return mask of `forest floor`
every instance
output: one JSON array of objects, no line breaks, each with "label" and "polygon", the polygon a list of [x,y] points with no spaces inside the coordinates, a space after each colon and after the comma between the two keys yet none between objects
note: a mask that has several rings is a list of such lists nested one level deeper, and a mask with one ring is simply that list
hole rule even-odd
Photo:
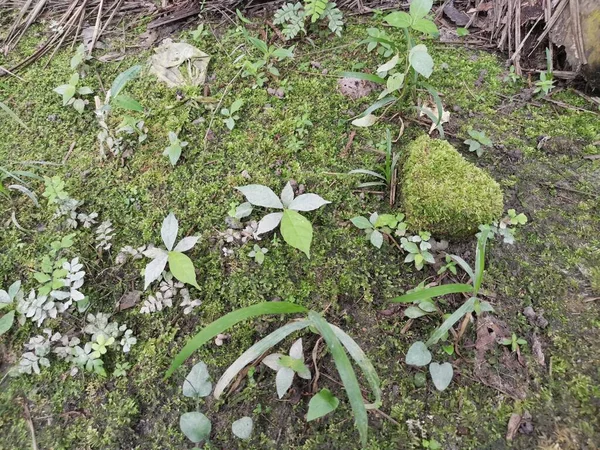
[{"label": "forest floor", "polygon": [[[500,55],[462,46],[427,42],[436,65],[429,81],[440,93],[451,120],[444,126],[447,138],[467,159],[490,173],[502,187],[506,207],[525,213],[530,221],[519,229],[514,246],[494,241],[488,251],[484,290],[496,313],[487,317],[487,325],[524,338],[520,362],[509,348],[491,342],[483,353],[476,349],[483,318],[474,318],[452,357],[439,350],[435,358],[453,363],[455,377],[450,387],[439,393],[430,382],[418,388],[413,381],[416,370],[403,362],[411,342],[427,336],[437,323],[427,318],[408,325],[401,308],[388,301],[423,281],[440,280],[432,266],[417,272],[391,244],[376,250],[348,220],[354,216],[391,211],[381,196],[359,193],[350,169],[378,167],[380,156],[372,150],[384,139],[387,126],[396,137],[401,129],[397,117],[365,129],[354,129],[348,121],[376,99],[377,92],[355,101],[339,93],[337,72],[371,69],[386,61],[358,43],[380,19],[351,20],[341,38],[319,37],[298,43],[293,61],[278,64],[280,77],[269,77],[265,87],[253,88],[251,78],[236,78],[235,51],[245,39],[233,26],[195,42],[186,30],[173,39],[189,41],[211,56],[207,86],[217,99],[229,85],[223,107],[243,98],[244,103],[234,129],[229,131],[218,115],[204,143],[210,113],[198,99],[205,94],[204,87],[169,89],[146,72],[127,86],[127,93],[145,106],[145,112],[131,114],[145,121],[148,138],[127,157],[99,159],[96,122],[92,104],[80,115],[52,90],[69,79],[72,50],[62,50],[48,63],[39,61],[18,75],[0,79],[0,98],[29,126],[29,132],[0,114],[0,165],[17,171],[25,160],[51,163],[30,168],[40,175],[62,177],[67,194],[86,203],[80,208],[112,222],[115,231],[110,250],[96,250],[94,229],[78,228],[68,257],[79,256],[87,271],[83,292],[90,298],[90,313],[108,312],[132,329],[138,341],[127,354],[110,351],[105,359],[107,378],[82,371],[71,377],[69,365],[53,357],[40,374],[4,378],[0,394],[0,449],[28,449],[34,434],[39,449],[157,449],[193,447],[178,428],[180,414],[198,407],[195,400],[184,397],[180,388],[187,371],[197,360],[205,361],[214,380],[251,344],[286,321],[285,317],[252,320],[235,327],[222,347],[208,343],[168,380],[163,377],[173,357],[193,334],[225,313],[266,300],[286,300],[320,312],[355,338],[377,369],[384,390],[381,412],[369,412],[369,449],[423,448],[423,439],[435,439],[446,449],[591,449],[600,446],[600,299],[600,115],[569,87],[559,87],[546,100],[532,95],[527,79],[510,80]],[[260,365],[224,400],[202,399],[200,408],[213,422],[211,438],[204,448],[357,449],[358,438],[348,405],[329,355],[319,361],[320,385],[340,397],[340,407],[328,417],[308,423],[304,419],[312,384],[297,378],[289,396],[277,400],[274,372]],[[231,203],[243,201],[234,187],[251,183],[267,185],[278,193],[291,178],[332,203],[308,215],[315,229],[310,258],[269,235],[258,243],[269,249],[261,266],[248,256],[253,244],[229,245],[218,234],[228,229],[225,219]],[[140,313],[141,301],[132,308],[117,311],[122,295],[142,288],[143,260],[118,264],[114,262],[121,247],[160,244],[160,225],[169,211],[176,214],[183,234],[202,236],[190,254],[202,289],[190,292],[203,303],[187,316],[178,305],[148,315]],[[18,278],[28,290],[37,285],[32,276],[52,243],[69,234],[42,196],[37,209],[26,196],[13,193],[0,209],[0,284],[4,290]],[[135,64],[145,64],[153,51],[138,48],[136,35],[125,41],[114,39],[101,53],[123,53],[125,58],[114,62],[91,61],[85,84],[101,95],[118,73]],[[85,315],[73,312],[37,326],[29,322],[0,337],[2,373],[19,360],[25,343],[43,328],[78,334],[85,324]],[[463,143],[470,128],[485,131],[495,144],[478,159]],[[16,53],[0,59],[3,67],[32,52],[47,30],[41,25],[31,30]],[[171,130],[189,143],[175,168],[163,154]],[[245,414],[255,419],[252,439],[242,442],[231,435],[231,423]],[[429,128],[405,117],[404,132],[394,147],[398,152]],[[476,239],[450,243],[448,251],[473,262]],[[511,414],[523,416],[513,441],[505,439]],[[305,353],[309,356],[319,336],[303,334]],[[131,364],[124,378],[112,375],[117,362]],[[306,129],[300,145],[290,139],[298,127]],[[539,316],[531,320],[523,312],[530,305]],[[263,26],[255,23],[250,32],[258,36]],[[33,182],[34,191],[41,192],[44,184]],[[300,124],[303,115],[313,126]],[[123,113],[112,118],[117,126]],[[224,245],[234,251],[225,256]]]}]

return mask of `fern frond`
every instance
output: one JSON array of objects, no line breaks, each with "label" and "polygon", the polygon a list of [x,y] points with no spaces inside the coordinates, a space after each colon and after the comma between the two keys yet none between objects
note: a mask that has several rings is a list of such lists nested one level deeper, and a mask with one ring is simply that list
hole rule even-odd
[{"label": "fern frond", "polygon": [[298,16],[292,17],[290,21],[283,26],[282,32],[286,40],[290,40],[294,38],[302,31],[306,35],[306,30],[304,24],[304,19],[305,15],[303,13],[302,16]]},{"label": "fern frond", "polygon": [[344,25],[343,18],[343,14],[341,10],[337,8],[336,3],[332,2],[328,2],[324,11],[323,15],[328,21],[328,28],[334,33],[341,38],[341,33]]},{"label": "fern frond", "polygon": [[294,3],[286,3],[279,9],[275,12],[274,17],[273,23],[276,25],[281,24],[288,22],[296,22],[300,18],[304,19],[305,15],[301,2]]},{"label": "fern frond", "polygon": [[311,17],[311,22],[314,23],[323,16],[328,4],[327,0],[305,0],[304,8],[306,12],[306,15]]}]

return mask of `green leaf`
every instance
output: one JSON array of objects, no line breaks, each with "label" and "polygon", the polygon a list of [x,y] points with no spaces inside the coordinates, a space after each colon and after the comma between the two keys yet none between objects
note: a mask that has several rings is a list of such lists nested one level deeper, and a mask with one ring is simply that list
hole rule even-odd
[{"label": "green leaf", "polygon": [[308,318],[324,339],[333,358],[339,375],[345,389],[353,411],[355,419],[355,425],[359,432],[362,447],[366,446],[368,433],[368,419],[359,384],[351,364],[339,340],[328,323],[316,312],[309,311]]},{"label": "green leaf", "polygon": [[404,315],[409,318],[413,319],[427,315],[428,313],[424,310],[416,306],[410,306],[404,311]]},{"label": "green leaf", "polygon": [[417,301],[421,301],[435,297],[456,293],[473,292],[473,286],[466,284],[447,284],[449,285],[436,286],[413,292],[397,297],[391,300],[392,302],[403,303],[411,303]]},{"label": "green leaf", "polygon": [[7,114],[16,122],[22,127],[26,129],[27,130],[29,129],[25,123],[4,103],[0,101],[0,109],[1,109]]},{"label": "green leaf", "polygon": [[193,263],[188,256],[180,252],[171,251],[168,255],[169,268],[175,278],[184,283],[190,284],[200,290],[200,286],[197,284],[196,275]]},{"label": "green leaf", "polygon": [[384,17],[384,20],[390,25],[394,27],[401,28],[408,28],[411,24],[412,21],[410,15],[405,12],[397,11],[391,13]]},{"label": "green leaf", "polygon": [[416,30],[430,35],[435,36],[439,35],[439,31],[435,23],[429,19],[419,18],[421,19],[416,19],[412,25],[412,28]]},{"label": "green leaf", "polygon": [[230,107],[230,113],[233,114],[238,111],[243,106],[244,102],[242,99],[238,99],[232,103]]},{"label": "green leaf", "polygon": [[389,77],[388,76],[386,88],[390,93],[398,90],[403,86],[405,78],[405,74],[397,72]]},{"label": "green leaf", "polygon": [[253,419],[247,416],[241,418],[237,420],[232,423],[232,431],[235,436],[243,440],[249,439],[252,433],[253,427]]},{"label": "green leaf", "polygon": [[412,0],[410,4],[409,10],[411,18],[414,20],[425,17],[431,10],[433,5],[433,0]]},{"label": "green leaf", "polygon": [[1,318],[0,319],[0,336],[7,332],[12,326],[14,321],[15,313],[14,309],[6,314]]},{"label": "green leaf", "polygon": [[51,276],[45,273],[39,272],[35,272],[33,275],[37,282],[42,283],[42,284],[45,283],[49,282],[52,278]]},{"label": "green leaf", "polygon": [[357,118],[352,121],[352,125],[359,127],[369,127],[376,123],[378,119],[378,117],[372,114],[368,114],[368,115]]},{"label": "green leaf", "polygon": [[182,414],[180,418],[180,428],[187,438],[194,443],[198,443],[206,440],[209,438],[212,427],[210,420],[203,414],[199,412],[187,412],[189,413]]},{"label": "green leaf", "polygon": [[434,64],[433,60],[429,54],[425,45],[419,44],[414,47],[410,50],[409,57],[409,61],[414,70],[426,78],[430,77],[433,71]]},{"label": "green leaf", "polygon": [[432,334],[426,343],[427,347],[433,345],[439,341],[464,315],[474,310],[475,297],[472,297],[468,300],[460,307],[447,318]]},{"label": "green leaf", "polygon": [[73,108],[80,114],[82,114],[85,108],[85,102],[81,99],[75,99],[73,103]]},{"label": "green leaf", "polygon": [[469,35],[470,33],[468,29],[466,28],[460,27],[456,29],[457,34],[459,37],[463,37]]},{"label": "green leaf", "polygon": [[293,210],[286,209],[284,210],[281,222],[280,229],[282,236],[289,245],[300,250],[305,253],[308,258],[310,258],[310,250],[313,234],[312,224],[307,219],[297,212]]},{"label": "green leaf", "polygon": [[212,385],[206,364],[201,361],[194,365],[186,377],[183,384],[183,396],[196,398],[209,396],[212,391]]},{"label": "green leaf", "polygon": [[113,101],[116,106],[125,109],[134,111],[143,112],[144,110],[143,106],[137,101],[129,96],[123,95],[117,95],[119,96],[113,97]]},{"label": "green leaf", "polygon": [[405,362],[410,365],[421,367],[426,365],[430,363],[432,356],[426,345],[421,341],[417,341],[411,345],[405,357]]},{"label": "green leaf", "polygon": [[429,365],[429,370],[434,384],[436,388],[440,391],[445,390],[449,385],[452,380],[453,376],[453,369],[451,364],[446,362],[447,363],[439,364],[434,362]]},{"label": "green leaf", "polygon": [[339,75],[342,77],[371,81],[380,84],[386,84],[385,79],[376,75],[366,73],[358,72],[341,72]]},{"label": "green leaf", "polygon": [[372,245],[379,249],[380,249],[383,243],[383,234],[379,231],[374,229],[371,234],[370,237],[370,241]]},{"label": "green leaf", "polygon": [[339,400],[327,389],[323,389],[312,397],[309,403],[308,412],[306,418],[307,422],[317,419],[326,415],[335,410],[339,405]]},{"label": "green leaf", "polygon": [[113,99],[118,96],[127,83],[138,76],[142,69],[142,65],[136,65],[121,73],[117,76],[113,82],[110,90],[111,96]]},{"label": "green leaf", "polygon": [[257,316],[269,314],[286,314],[305,312],[308,310],[302,306],[286,302],[263,302],[258,304],[236,310],[224,316],[209,324],[193,337],[175,357],[164,378],[170,377],[173,373],[194,351],[213,338],[239,322]]},{"label": "green leaf", "polygon": [[307,327],[311,324],[306,320],[292,322],[279,328],[262,339],[250,347],[231,364],[218,381],[215,387],[213,396],[218,399],[227,387],[246,366],[262,355],[271,348],[276,345],[292,333]]},{"label": "green leaf", "polygon": [[487,240],[488,242],[489,229],[484,229],[486,230],[482,230],[478,239],[477,244],[475,266],[474,292],[476,296],[479,291],[483,279],[485,264],[485,255]]},{"label": "green leaf", "polygon": [[368,219],[362,216],[358,216],[351,219],[350,218],[351,221],[357,228],[362,229],[369,229],[373,228],[373,226]]}]

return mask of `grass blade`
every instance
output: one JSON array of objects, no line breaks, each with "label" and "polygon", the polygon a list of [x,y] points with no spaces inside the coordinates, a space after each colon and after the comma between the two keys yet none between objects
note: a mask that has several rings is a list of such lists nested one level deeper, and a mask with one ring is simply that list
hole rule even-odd
[{"label": "grass blade", "polygon": [[38,202],[37,197],[33,191],[22,185],[14,184],[15,185],[10,185],[9,184],[8,189],[15,190],[21,192],[25,195],[29,197],[36,207],[40,206]]},{"label": "grass blade", "polygon": [[397,101],[399,99],[393,95],[389,95],[377,101],[370,106],[358,116],[357,115],[358,118],[367,116],[368,115],[379,109],[392,103]]},{"label": "grass blade", "polygon": [[119,94],[128,82],[138,76],[142,69],[142,66],[136,65],[121,73],[115,78],[112,84],[110,91],[111,97],[115,97],[119,95]]},{"label": "grass blade", "polygon": [[236,310],[229,313],[206,326],[190,340],[186,344],[173,360],[170,367],[164,377],[169,378],[173,373],[191,354],[205,343],[239,322],[253,317],[270,314],[284,314],[306,312],[306,308],[302,306],[286,302],[263,302],[258,304]]},{"label": "grass blade", "polygon": [[427,348],[428,347],[436,343],[443,337],[445,333],[449,331],[452,326],[456,323],[466,314],[474,310],[475,297],[471,297],[459,308],[453,313],[443,322],[441,326],[436,329],[426,343]]},{"label": "grass blade", "polygon": [[373,176],[381,179],[385,181],[385,177],[382,175],[376,172],[370,170],[364,169],[356,169],[349,171],[348,174],[363,174]]},{"label": "grass blade", "polygon": [[310,326],[308,319],[289,323],[279,328],[247,349],[238,359],[231,364],[218,381],[213,394],[217,400],[225,389],[238,374],[241,370],[268,350],[294,332]]},{"label": "grass blade", "polygon": [[376,409],[380,407],[382,403],[381,394],[380,381],[375,369],[371,362],[358,344],[346,333],[335,325],[331,324],[330,325],[335,334],[344,346],[349,354],[361,369],[370,386],[376,401],[372,404],[365,405],[365,409]]},{"label": "grass blade", "polygon": [[332,356],[345,389],[355,417],[355,425],[359,432],[361,443],[364,448],[367,442],[368,420],[367,413],[358,381],[349,359],[344,350],[340,341],[329,324],[317,312],[309,311],[308,317],[312,324],[319,332],[325,341]]},{"label": "grass blade", "polygon": [[488,238],[489,230],[483,229],[478,239],[477,245],[475,265],[475,269],[474,288],[475,295],[477,294],[480,288],[483,279],[485,263],[485,258],[486,246]]},{"label": "grass blade", "polygon": [[28,126],[5,104],[2,102],[0,102],[0,109],[1,109],[5,112],[16,122],[21,126],[27,130],[29,130]]},{"label": "grass blade", "polygon": [[468,284],[449,284],[445,285],[432,287],[402,295],[391,300],[392,302],[399,303],[411,303],[449,294],[471,292],[473,291],[473,287]]},{"label": "grass blade", "polygon": [[376,75],[366,73],[358,72],[341,72],[338,74],[342,77],[365,80],[373,82],[380,84],[386,84],[386,80]]},{"label": "grass blade", "polygon": [[452,260],[453,260],[467,273],[470,278],[471,282],[474,282],[475,278],[474,272],[470,266],[465,260],[460,257],[456,255],[449,255]]}]

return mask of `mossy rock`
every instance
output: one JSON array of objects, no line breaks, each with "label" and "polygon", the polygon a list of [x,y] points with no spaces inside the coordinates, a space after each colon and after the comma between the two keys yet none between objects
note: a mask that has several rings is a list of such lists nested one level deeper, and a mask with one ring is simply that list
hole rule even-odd
[{"label": "mossy rock", "polygon": [[410,143],[405,151],[402,163],[400,187],[401,198],[409,229],[416,231],[430,231],[434,237],[458,240],[471,237],[476,233],[480,224],[487,224],[499,219],[504,209],[502,192],[497,182],[488,174],[463,158],[453,146],[446,141],[433,139],[425,135]]}]

